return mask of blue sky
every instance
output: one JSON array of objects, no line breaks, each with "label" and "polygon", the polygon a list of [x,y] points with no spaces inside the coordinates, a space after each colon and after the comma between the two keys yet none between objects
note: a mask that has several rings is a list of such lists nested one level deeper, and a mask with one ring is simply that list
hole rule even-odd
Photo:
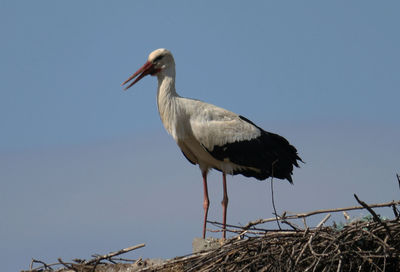
[{"label": "blue sky", "polygon": [[[0,231],[2,267],[8,271],[27,269],[32,257],[52,262],[58,258],[86,258],[95,253],[105,253],[139,243],[146,243],[146,247],[133,253],[129,257],[171,257],[190,253],[192,239],[201,235],[202,205],[202,184],[199,170],[187,162],[161,124],[156,107],[156,79],[147,77],[125,93],[119,85],[143,64],[152,50],[165,46],[173,52],[177,66],[177,90],[183,96],[197,98],[223,107],[245,116],[265,129],[282,135],[295,145],[306,164],[294,172],[294,187],[285,182],[275,182],[278,210],[297,212],[354,205],[353,192],[367,202],[383,202],[398,199],[399,193],[394,174],[400,172],[399,153],[400,49],[398,2],[352,1],[323,2],[319,1],[256,1],[246,5],[239,1],[120,1],[116,3],[108,1],[1,1],[0,6],[0,126]],[[251,220],[272,216],[269,183],[236,176],[228,178],[229,197],[228,224],[245,224]],[[209,176],[210,220],[221,221],[222,188],[220,173],[214,172]],[[378,211],[390,215],[390,211]]]}]

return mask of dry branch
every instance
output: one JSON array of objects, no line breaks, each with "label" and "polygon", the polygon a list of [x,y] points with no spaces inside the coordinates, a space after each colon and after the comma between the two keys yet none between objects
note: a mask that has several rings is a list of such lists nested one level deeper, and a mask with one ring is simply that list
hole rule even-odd
[{"label": "dry branch", "polygon": [[129,252],[134,250],[145,246],[145,244],[143,243],[131,247],[125,248],[115,252],[112,252],[108,254],[102,256],[98,256],[93,259],[83,262],[87,265],[89,264],[93,264],[98,263],[102,260],[109,260],[113,257]]},{"label": "dry branch", "polygon": [[[279,217],[279,220],[302,219],[301,218],[309,217],[314,215],[327,213],[340,212],[354,210],[360,210],[365,208],[362,206],[353,206],[351,207],[340,208],[330,209],[324,209],[312,211],[313,212],[295,214],[282,216]],[[244,229],[248,229],[253,226],[269,222],[272,222],[278,220],[275,218],[269,218],[267,219],[260,219],[255,221],[251,221],[246,225],[242,228]],[[391,201],[391,202],[375,204],[370,204],[369,207],[371,208],[375,208],[388,207],[394,205],[400,205],[400,201]],[[286,215],[289,212],[285,212]]]},{"label": "dry branch", "polygon": [[382,225],[383,225],[388,234],[390,238],[393,238],[391,234],[390,230],[387,226],[379,217],[373,210],[372,208],[368,206],[365,202],[360,200],[356,194],[354,194],[354,196],[356,199],[358,203],[359,203],[366,209],[370,212],[374,219],[374,221],[378,222]]}]

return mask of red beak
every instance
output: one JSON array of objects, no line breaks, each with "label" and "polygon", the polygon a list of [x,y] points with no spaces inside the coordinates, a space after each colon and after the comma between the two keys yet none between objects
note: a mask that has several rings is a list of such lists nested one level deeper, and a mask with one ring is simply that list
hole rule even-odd
[{"label": "red beak", "polygon": [[157,71],[154,67],[154,65],[150,62],[148,61],[138,70],[130,77],[124,82],[120,85],[122,86],[124,85],[136,77],[137,77],[134,81],[127,86],[124,90],[126,90],[131,87],[141,79],[147,75],[149,74],[153,75],[158,72]]}]

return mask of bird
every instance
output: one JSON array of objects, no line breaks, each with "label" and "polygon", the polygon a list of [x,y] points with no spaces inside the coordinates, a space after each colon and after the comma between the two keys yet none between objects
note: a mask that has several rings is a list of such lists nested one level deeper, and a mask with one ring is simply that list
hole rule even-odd
[{"label": "bird", "polygon": [[202,236],[205,240],[206,234],[207,217],[210,203],[208,193],[207,174],[212,169],[222,172],[223,193],[222,206],[223,210],[222,239],[226,239],[226,222],[228,202],[226,175],[235,175],[240,174],[246,177],[252,177],[260,180],[264,180],[270,177],[286,180],[293,184],[292,174],[294,166],[299,167],[298,162],[302,162],[295,147],[290,144],[284,137],[264,130],[248,119],[243,116],[217,106],[199,100],[187,98],[178,95],[175,86],[176,71],[174,57],[168,49],[160,48],[150,53],[145,64],[121,84],[127,90],[147,75],[156,76],[158,80],[157,97],[157,104],[160,117],[167,132],[173,137],[186,159],[191,163],[199,166],[202,175],[204,196],[203,205],[204,212]]}]

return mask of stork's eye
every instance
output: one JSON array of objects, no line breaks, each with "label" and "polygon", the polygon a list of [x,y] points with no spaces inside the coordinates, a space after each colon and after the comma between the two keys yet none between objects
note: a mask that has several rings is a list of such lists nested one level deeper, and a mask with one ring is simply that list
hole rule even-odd
[{"label": "stork's eye", "polygon": [[157,62],[161,60],[163,56],[161,55],[157,57],[153,60],[153,62]]}]

